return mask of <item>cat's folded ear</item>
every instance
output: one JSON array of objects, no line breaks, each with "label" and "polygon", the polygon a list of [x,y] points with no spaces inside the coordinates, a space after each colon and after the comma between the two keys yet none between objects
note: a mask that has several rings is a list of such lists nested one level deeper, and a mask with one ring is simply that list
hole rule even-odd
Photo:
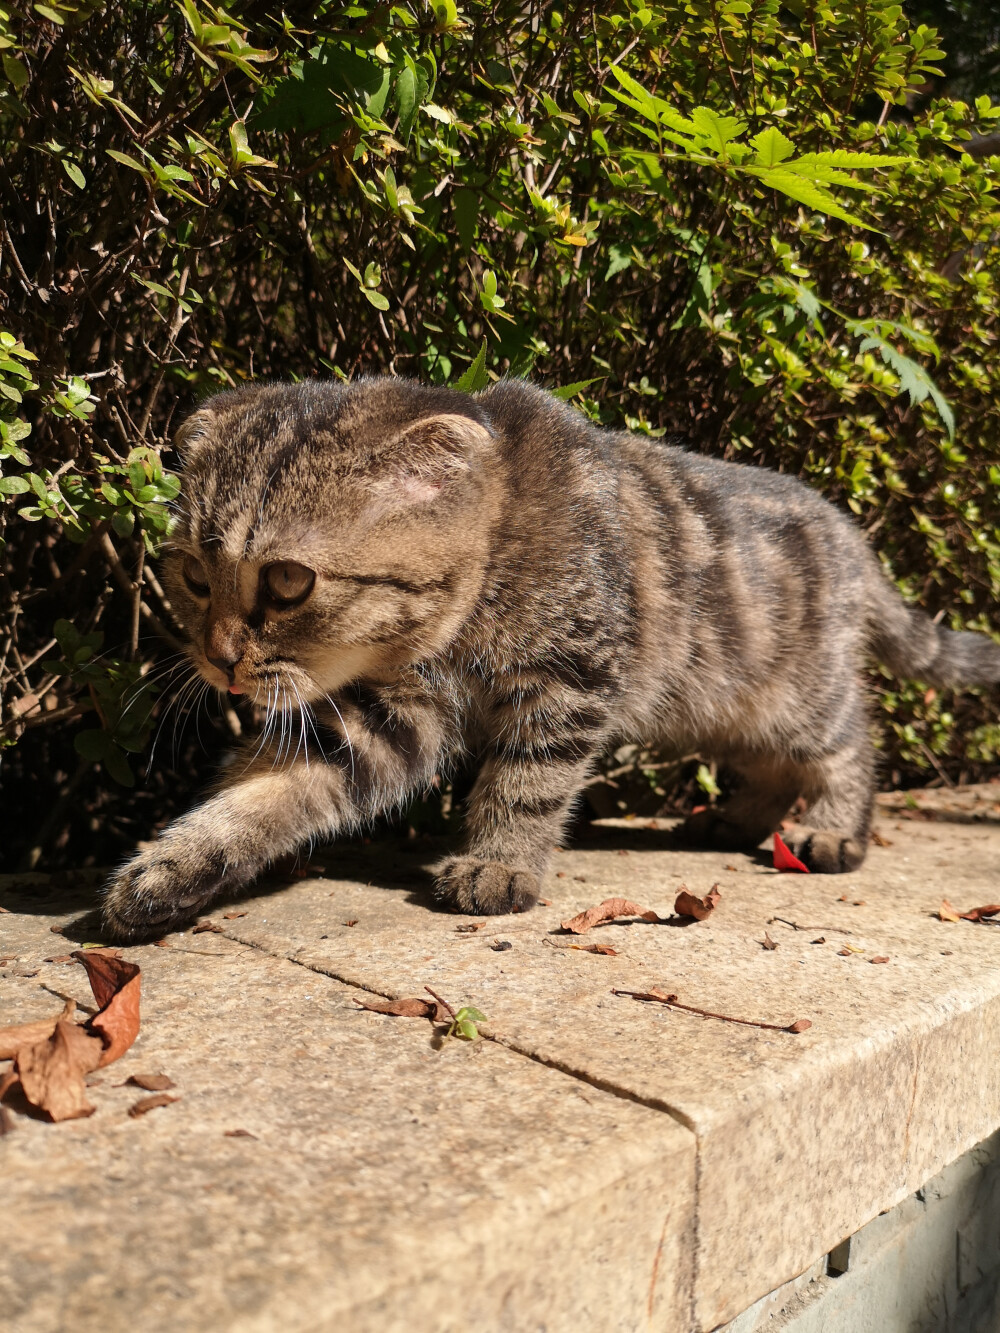
[{"label": "cat's folded ear", "polygon": [[378,499],[380,509],[407,508],[434,503],[469,475],[482,453],[491,446],[493,437],[487,427],[468,415],[447,413],[421,419],[407,427],[381,451],[372,488]]},{"label": "cat's folded ear", "polygon": [[186,466],[190,464],[207,442],[216,419],[216,412],[207,406],[200,408],[187,417],[176,430],[172,440],[173,448],[179,453],[182,463]]}]

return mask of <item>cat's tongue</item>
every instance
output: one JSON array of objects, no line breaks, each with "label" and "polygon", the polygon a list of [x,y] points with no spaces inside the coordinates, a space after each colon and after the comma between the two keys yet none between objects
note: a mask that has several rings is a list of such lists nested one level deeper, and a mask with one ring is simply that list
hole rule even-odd
[{"label": "cat's tongue", "polygon": [[228,688],[228,692],[233,695],[240,695],[244,692],[240,686],[236,685],[230,685]]}]

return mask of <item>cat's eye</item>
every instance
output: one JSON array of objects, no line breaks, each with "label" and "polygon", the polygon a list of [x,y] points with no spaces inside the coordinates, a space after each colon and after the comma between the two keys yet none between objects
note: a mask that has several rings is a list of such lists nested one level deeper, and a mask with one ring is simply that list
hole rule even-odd
[{"label": "cat's eye", "polygon": [[264,584],[268,597],[274,602],[281,605],[292,605],[305,599],[312,590],[315,580],[314,571],[296,562],[282,561],[269,566],[263,572]]},{"label": "cat's eye", "polygon": [[186,555],[183,560],[182,571],[186,582],[191,591],[197,596],[204,597],[209,595],[210,589],[208,574],[203,564],[192,555]]}]

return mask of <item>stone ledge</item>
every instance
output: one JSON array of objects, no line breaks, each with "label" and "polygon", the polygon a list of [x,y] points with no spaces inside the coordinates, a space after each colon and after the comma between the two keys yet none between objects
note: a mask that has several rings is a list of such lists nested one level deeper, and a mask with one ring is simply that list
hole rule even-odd
[{"label": "stone ledge", "polygon": [[[134,1319],[143,1263],[110,1224],[128,1192],[150,1244],[167,1254],[150,1210],[161,1208],[178,1253],[162,1266],[162,1327],[191,1299],[213,1314],[192,1327],[270,1328],[301,1310],[303,1329],[351,1311],[351,1329],[510,1327],[712,1330],[812,1266],[842,1240],[903,1199],[1000,1126],[1000,1076],[993,1053],[1000,1010],[1000,936],[992,927],[938,922],[932,915],[944,895],[963,909],[995,899],[1000,826],[954,823],[954,793],[939,807],[883,812],[878,845],[861,871],[842,877],[776,875],[766,857],[668,851],[661,832],[628,823],[599,844],[563,853],[545,890],[553,905],[460,933],[464,919],[432,910],[416,856],[354,847],[325,850],[328,875],[246,898],[220,935],[174,936],[175,950],[135,949],[149,980],[143,1034],[121,1076],[163,1055],[192,1079],[183,1101],[138,1122],[124,1120],[125,1089],[91,1120],[55,1127],[21,1122],[2,1150],[20,1165],[1,1231],[17,1216],[73,1231],[81,1262],[62,1251],[45,1287],[70,1301],[59,1317],[94,1318],[101,1303]],[[596,935],[619,950],[617,958],[550,947],[560,920],[608,896],[624,895],[667,915],[681,881],[702,893],[718,880],[723,901],[711,919],[682,930],[649,924],[603,926]],[[492,1043],[431,1051],[425,1024],[356,1014],[351,987],[399,997],[429,986],[487,1012]],[[717,1012],[781,1023],[809,1017],[814,1027],[799,1036],[742,1027],[613,996],[610,990],[656,986]],[[47,926],[68,911],[52,901],[50,915],[0,917],[0,940],[23,931],[21,951],[39,958],[55,952]],[[33,1017],[49,1008],[38,983],[65,986],[73,969],[54,966],[17,983]],[[247,1148],[267,1157],[265,1200],[245,1175]],[[16,1254],[39,1250],[40,1227],[17,1223]],[[235,1116],[264,1143],[221,1138],[223,1120]],[[51,1327],[52,1294],[29,1313],[32,1333]],[[120,1177],[106,1201],[83,1184],[115,1175]],[[416,1104],[436,1129],[419,1131],[405,1111]],[[200,1195],[215,1170],[211,1224]],[[190,1012],[176,1008],[185,986],[199,997]],[[450,1255],[474,1282],[453,1281]],[[20,914],[29,900],[12,896],[5,904]],[[181,1240],[189,1213],[197,1243]],[[864,952],[839,956],[844,941]],[[766,929],[779,948],[760,947]]]},{"label": "stone ledge", "polygon": [[[365,1333],[442,1330],[606,1327],[684,1327],[691,1302],[694,1143],[689,1133],[662,1115],[539,1066],[492,1043],[450,1042],[436,1051],[429,1023],[385,1018],[358,1010],[353,989],[219,936],[202,934],[173,948],[128,950],[144,969],[143,1029],[132,1051],[101,1074],[92,1118],[53,1126],[18,1115],[15,1131],[2,1140],[4,1196],[0,1225],[0,1302],[11,1333],[239,1330],[254,1333],[345,1329]],[[52,952],[51,918],[0,917],[4,953],[14,947],[28,976],[4,978],[5,1018],[41,1017],[60,1006],[39,985],[91,1000],[81,968],[39,963]],[[134,1121],[126,1110],[143,1093],[117,1085],[136,1072],[170,1074],[181,1100]],[[226,1137],[237,1128],[256,1137]]]}]

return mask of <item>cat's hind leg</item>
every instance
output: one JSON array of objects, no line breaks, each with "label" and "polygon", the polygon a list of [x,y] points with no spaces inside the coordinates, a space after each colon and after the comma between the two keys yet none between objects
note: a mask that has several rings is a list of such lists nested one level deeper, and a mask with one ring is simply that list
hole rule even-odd
[{"label": "cat's hind leg", "polygon": [[859,868],[867,852],[874,795],[874,752],[865,726],[853,741],[836,752],[810,763],[804,793],[809,803],[801,823],[790,827],[782,833],[783,840],[796,857],[813,873],[843,873]]}]

